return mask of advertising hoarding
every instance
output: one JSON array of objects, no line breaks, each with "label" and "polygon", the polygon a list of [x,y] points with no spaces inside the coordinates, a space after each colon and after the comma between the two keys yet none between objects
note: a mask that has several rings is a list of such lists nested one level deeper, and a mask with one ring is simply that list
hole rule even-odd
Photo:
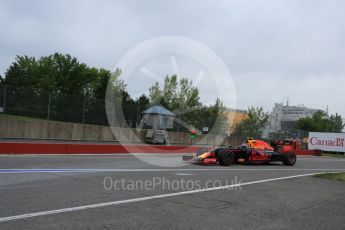
[{"label": "advertising hoarding", "polygon": [[314,132],[310,132],[309,135],[308,145],[308,149],[312,150],[317,149],[328,151],[341,152],[345,152],[344,139],[345,141],[345,133],[330,133]]}]

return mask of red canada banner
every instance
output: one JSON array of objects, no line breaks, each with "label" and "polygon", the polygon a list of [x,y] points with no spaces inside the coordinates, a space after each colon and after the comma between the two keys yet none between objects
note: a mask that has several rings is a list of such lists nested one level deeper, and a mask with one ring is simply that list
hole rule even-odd
[{"label": "red canada banner", "polygon": [[345,133],[330,133],[314,132],[310,132],[309,135],[308,145],[308,149],[312,150],[317,149],[327,151],[341,152],[345,152]]}]

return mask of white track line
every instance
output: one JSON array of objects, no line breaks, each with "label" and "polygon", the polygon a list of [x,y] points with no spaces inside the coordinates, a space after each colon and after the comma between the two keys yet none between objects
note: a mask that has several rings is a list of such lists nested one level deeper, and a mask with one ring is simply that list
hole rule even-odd
[{"label": "white track line", "polygon": [[104,207],[118,205],[122,204],[126,204],[143,201],[173,197],[190,194],[212,191],[228,189],[255,184],[283,180],[302,177],[317,175],[323,173],[311,173],[307,174],[303,174],[291,176],[281,177],[254,181],[235,184],[229,185],[210,188],[194,190],[180,192],[164,194],[144,197],[124,200],[95,204],[82,206],[46,211],[25,214],[0,218],[0,223],[9,221],[25,219],[34,217],[38,217],[62,213],[78,211],[84,210]]}]

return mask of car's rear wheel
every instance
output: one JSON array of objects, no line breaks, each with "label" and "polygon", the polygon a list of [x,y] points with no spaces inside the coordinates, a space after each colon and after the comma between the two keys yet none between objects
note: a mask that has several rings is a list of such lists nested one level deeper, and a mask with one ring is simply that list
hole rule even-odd
[{"label": "car's rear wheel", "polygon": [[232,151],[228,150],[220,150],[217,155],[217,159],[220,165],[224,166],[228,166],[232,164],[234,161],[234,153]]},{"label": "car's rear wheel", "polygon": [[284,165],[291,166],[295,165],[297,158],[295,153],[288,152],[288,153],[283,154],[282,157],[282,161]]}]

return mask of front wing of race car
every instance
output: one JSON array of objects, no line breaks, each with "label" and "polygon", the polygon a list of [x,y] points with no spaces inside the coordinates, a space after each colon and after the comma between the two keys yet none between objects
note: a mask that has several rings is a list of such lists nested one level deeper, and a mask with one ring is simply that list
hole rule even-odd
[{"label": "front wing of race car", "polygon": [[212,149],[211,151],[207,151],[202,153],[195,153],[194,155],[190,156],[183,156],[183,160],[189,163],[193,164],[208,165],[217,164],[218,162],[215,152]]}]

